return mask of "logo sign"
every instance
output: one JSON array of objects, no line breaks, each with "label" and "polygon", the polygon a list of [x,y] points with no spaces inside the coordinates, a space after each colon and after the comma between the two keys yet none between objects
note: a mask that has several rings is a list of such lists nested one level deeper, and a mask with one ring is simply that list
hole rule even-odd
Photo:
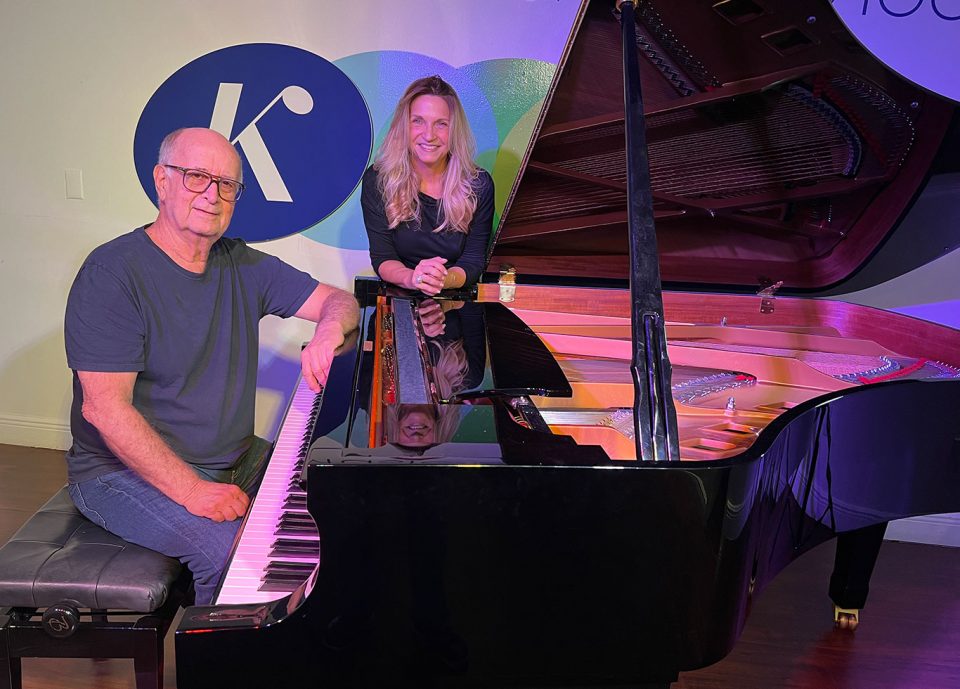
[{"label": "logo sign", "polygon": [[957,75],[957,66],[960,61],[960,0],[832,0],[832,6],[854,36],[872,53],[889,67],[911,81],[935,93],[960,102],[960,79]]},{"label": "logo sign", "polygon": [[141,184],[150,198],[157,199],[152,175],[160,143],[167,133],[182,127],[209,127],[221,133],[236,146],[242,160],[245,189],[226,234],[250,241],[262,241],[290,235],[312,227],[336,210],[354,191],[368,162],[372,145],[372,123],[365,100],[351,80],[331,62],[305,50],[279,44],[247,44],[222,49],[196,59],[175,72],[156,90],[141,114],[134,140],[134,161]]}]

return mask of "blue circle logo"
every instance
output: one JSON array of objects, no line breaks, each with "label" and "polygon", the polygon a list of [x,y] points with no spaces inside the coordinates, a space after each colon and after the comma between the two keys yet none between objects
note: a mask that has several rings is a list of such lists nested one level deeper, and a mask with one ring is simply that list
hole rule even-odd
[{"label": "blue circle logo", "polygon": [[354,83],[332,63],[308,51],[280,44],[246,44],[218,50],[192,61],[170,76],[155,92],[142,112],[134,139],[134,160],[140,182],[150,198],[157,199],[152,174],[162,137],[180,127],[209,127],[225,135],[237,148],[241,156],[246,189],[226,234],[250,241],[265,241],[297,233],[314,226],[337,209],[354,191],[367,164],[373,141],[371,118],[366,103]]}]

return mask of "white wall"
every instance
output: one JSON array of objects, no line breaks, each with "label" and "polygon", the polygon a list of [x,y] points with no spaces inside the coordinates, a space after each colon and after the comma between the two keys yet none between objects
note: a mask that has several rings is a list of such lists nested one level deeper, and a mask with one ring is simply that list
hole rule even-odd
[{"label": "white wall", "polygon": [[[504,57],[524,57],[556,63],[578,0],[489,0],[481,3],[426,0],[350,2],[303,0],[210,0],[200,3],[177,0],[155,3],[126,0],[0,0],[0,297],[3,325],[0,329],[0,442],[54,448],[67,448],[71,379],[65,360],[61,321],[68,289],[82,260],[92,248],[154,218],[156,211],[137,181],[132,152],[135,128],[143,108],[156,89],[184,64],[215,50],[243,43],[272,42],[303,48],[331,61],[368,51],[399,50],[426,53],[453,66]],[[339,250],[296,236],[259,245],[332,284],[349,288],[356,273],[370,272],[367,251]],[[261,326],[265,356],[295,361],[299,345],[310,333],[307,325],[270,318]],[[285,403],[275,380],[258,401],[257,431],[269,436]],[[68,168],[82,170],[84,199],[66,199],[65,172]],[[534,26],[545,39],[534,46],[528,38]]]}]

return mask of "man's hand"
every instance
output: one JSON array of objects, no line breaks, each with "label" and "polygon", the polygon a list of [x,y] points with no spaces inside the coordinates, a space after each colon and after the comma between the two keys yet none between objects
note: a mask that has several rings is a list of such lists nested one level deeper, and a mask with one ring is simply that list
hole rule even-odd
[{"label": "man's hand", "polygon": [[333,358],[337,350],[344,342],[344,336],[340,323],[332,320],[326,320],[318,323],[313,337],[301,352],[301,361],[303,377],[314,392],[320,392],[326,381]]},{"label": "man's hand", "polygon": [[314,336],[301,353],[301,361],[303,377],[314,392],[319,392],[326,381],[332,360],[337,350],[344,342],[345,334],[356,329],[359,321],[359,310],[357,302],[353,295],[340,289],[321,283],[296,313],[297,317],[313,321],[317,324]]},{"label": "man's hand", "polygon": [[180,503],[191,513],[195,515],[208,518],[216,522],[232,521],[244,515],[249,505],[249,498],[243,490],[234,484],[227,484],[198,479]]},{"label": "man's hand", "polygon": [[447,259],[440,257],[434,257],[421,260],[413,270],[408,287],[414,290],[418,290],[428,296],[436,295],[443,289],[448,271],[444,265]]}]

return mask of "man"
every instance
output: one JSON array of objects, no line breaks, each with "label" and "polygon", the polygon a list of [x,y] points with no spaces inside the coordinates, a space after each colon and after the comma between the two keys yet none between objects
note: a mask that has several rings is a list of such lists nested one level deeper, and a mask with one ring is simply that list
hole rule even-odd
[{"label": "man", "polygon": [[73,444],[67,455],[70,492],[78,508],[90,519],[125,539],[180,559],[194,574],[197,605],[210,603],[251,494],[255,491],[269,445],[253,435],[259,321],[264,315],[295,316],[317,322],[315,333],[301,355],[303,375],[315,391],[324,383],[334,353],[358,322],[358,306],[351,294],[327,285],[269,255],[250,248],[242,241],[223,237],[243,188],[240,155],[222,135],[207,129],[183,129],[165,137],[153,173],[160,209],[155,222],[100,246],[85,260],[71,290],[64,321],[68,364],[74,372],[74,397],[71,416]]}]

